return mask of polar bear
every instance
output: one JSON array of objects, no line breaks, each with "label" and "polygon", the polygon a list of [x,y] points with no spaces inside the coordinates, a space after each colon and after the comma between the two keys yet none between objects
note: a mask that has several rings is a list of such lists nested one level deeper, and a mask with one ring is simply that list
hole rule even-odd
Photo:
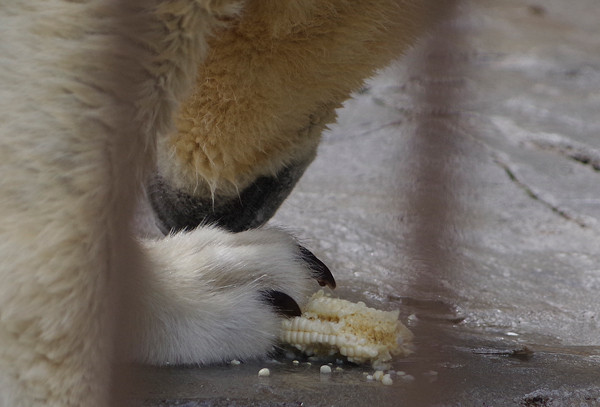
[{"label": "polar bear", "polygon": [[[260,227],[275,211],[314,156],[321,131],[335,119],[334,109],[368,76],[412,43],[417,34],[435,18],[436,2],[423,0],[12,0],[0,4],[0,394],[0,406],[114,406],[115,383],[120,379],[120,361],[134,360],[157,364],[208,364],[235,358],[248,359],[267,354],[276,338],[281,317],[296,314],[316,284],[336,286],[328,268],[284,231]],[[164,237],[136,238],[132,226],[135,208],[148,197]]]}]

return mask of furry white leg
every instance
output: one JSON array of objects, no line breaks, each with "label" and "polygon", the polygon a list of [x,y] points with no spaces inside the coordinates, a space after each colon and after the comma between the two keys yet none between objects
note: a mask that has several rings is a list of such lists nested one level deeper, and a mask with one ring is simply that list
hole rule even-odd
[{"label": "furry white leg", "polygon": [[270,350],[279,333],[281,320],[274,307],[265,300],[264,293],[274,291],[286,293],[300,305],[306,301],[308,293],[316,288],[315,274],[294,239],[284,232],[274,229],[254,230],[233,234],[214,228],[202,227],[193,231],[175,234],[161,240],[145,241],[144,246],[152,263],[152,273],[146,287],[144,313],[141,319],[141,336],[136,345],[136,352],[142,361],[157,364],[175,363],[191,364],[219,362],[235,358],[245,359],[263,356]]},{"label": "furry white leg", "polygon": [[155,136],[168,132],[174,108],[192,84],[205,47],[204,37],[217,22],[212,13],[221,15],[234,12],[238,2],[226,0],[79,0],[13,0],[0,3],[0,180],[0,407],[60,406],[110,406],[111,365],[117,327],[117,305],[125,308],[127,285],[136,279],[138,249],[128,229],[135,196],[152,160]]},{"label": "furry white leg", "polygon": [[98,65],[98,60],[108,56],[107,49],[115,43],[103,25],[112,19],[91,15],[90,3],[59,1],[33,2],[14,0],[0,5],[0,192],[0,405],[10,407],[55,406],[105,406],[109,404],[110,362],[113,351],[114,313],[116,286],[124,275],[114,272],[123,269],[125,259],[119,250],[135,249],[122,225],[133,200],[131,194],[125,193],[123,202],[116,206],[115,196],[131,188],[135,175],[130,171],[113,184],[111,174],[122,169],[123,155],[131,152],[126,147],[137,139],[124,144],[120,117],[110,110],[123,106],[110,87],[113,72],[106,66]]}]

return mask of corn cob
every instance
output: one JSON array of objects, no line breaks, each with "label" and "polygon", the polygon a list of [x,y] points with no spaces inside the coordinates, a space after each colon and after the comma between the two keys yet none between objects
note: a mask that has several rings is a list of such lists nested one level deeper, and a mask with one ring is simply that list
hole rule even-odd
[{"label": "corn cob", "polygon": [[338,353],[346,357],[348,361],[361,364],[369,362],[374,366],[381,366],[389,362],[393,356],[399,355],[406,356],[412,352],[410,343],[413,335],[398,319],[399,311],[382,311],[367,307],[363,302],[353,303],[346,300],[336,299],[326,295],[321,290],[313,295],[305,307],[301,316],[282,321],[281,340],[293,346],[308,355],[332,355]]}]

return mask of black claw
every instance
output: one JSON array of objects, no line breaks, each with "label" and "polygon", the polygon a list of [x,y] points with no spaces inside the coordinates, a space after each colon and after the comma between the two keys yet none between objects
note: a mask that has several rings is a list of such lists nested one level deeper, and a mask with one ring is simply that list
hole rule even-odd
[{"label": "black claw", "polygon": [[286,294],[278,291],[272,290],[266,290],[262,292],[262,299],[266,302],[271,305],[275,308],[276,312],[283,316],[288,317],[295,317],[301,315],[301,310],[299,306],[295,300]]},{"label": "black claw", "polygon": [[320,286],[327,286],[332,289],[336,288],[336,283],[334,278],[328,267],[321,261],[311,252],[303,246],[299,246],[300,251],[302,260],[306,262],[309,268],[315,272],[315,277]]}]

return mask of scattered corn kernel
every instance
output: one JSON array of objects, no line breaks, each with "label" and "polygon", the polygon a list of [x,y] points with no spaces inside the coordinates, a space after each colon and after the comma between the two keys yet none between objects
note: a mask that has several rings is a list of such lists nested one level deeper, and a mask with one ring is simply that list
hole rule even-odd
[{"label": "scattered corn kernel", "polygon": [[320,373],[323,374],[330,374],[332,371],[331,367],[327,365],[322,365],[320,368]]},{"label": "scattered corn kernel", "polygon": [[387,385],[391,385],[393,384],[393,380],[391,378],[390,374],[385,374],[382,378],[381,380],[382,384]]}]

